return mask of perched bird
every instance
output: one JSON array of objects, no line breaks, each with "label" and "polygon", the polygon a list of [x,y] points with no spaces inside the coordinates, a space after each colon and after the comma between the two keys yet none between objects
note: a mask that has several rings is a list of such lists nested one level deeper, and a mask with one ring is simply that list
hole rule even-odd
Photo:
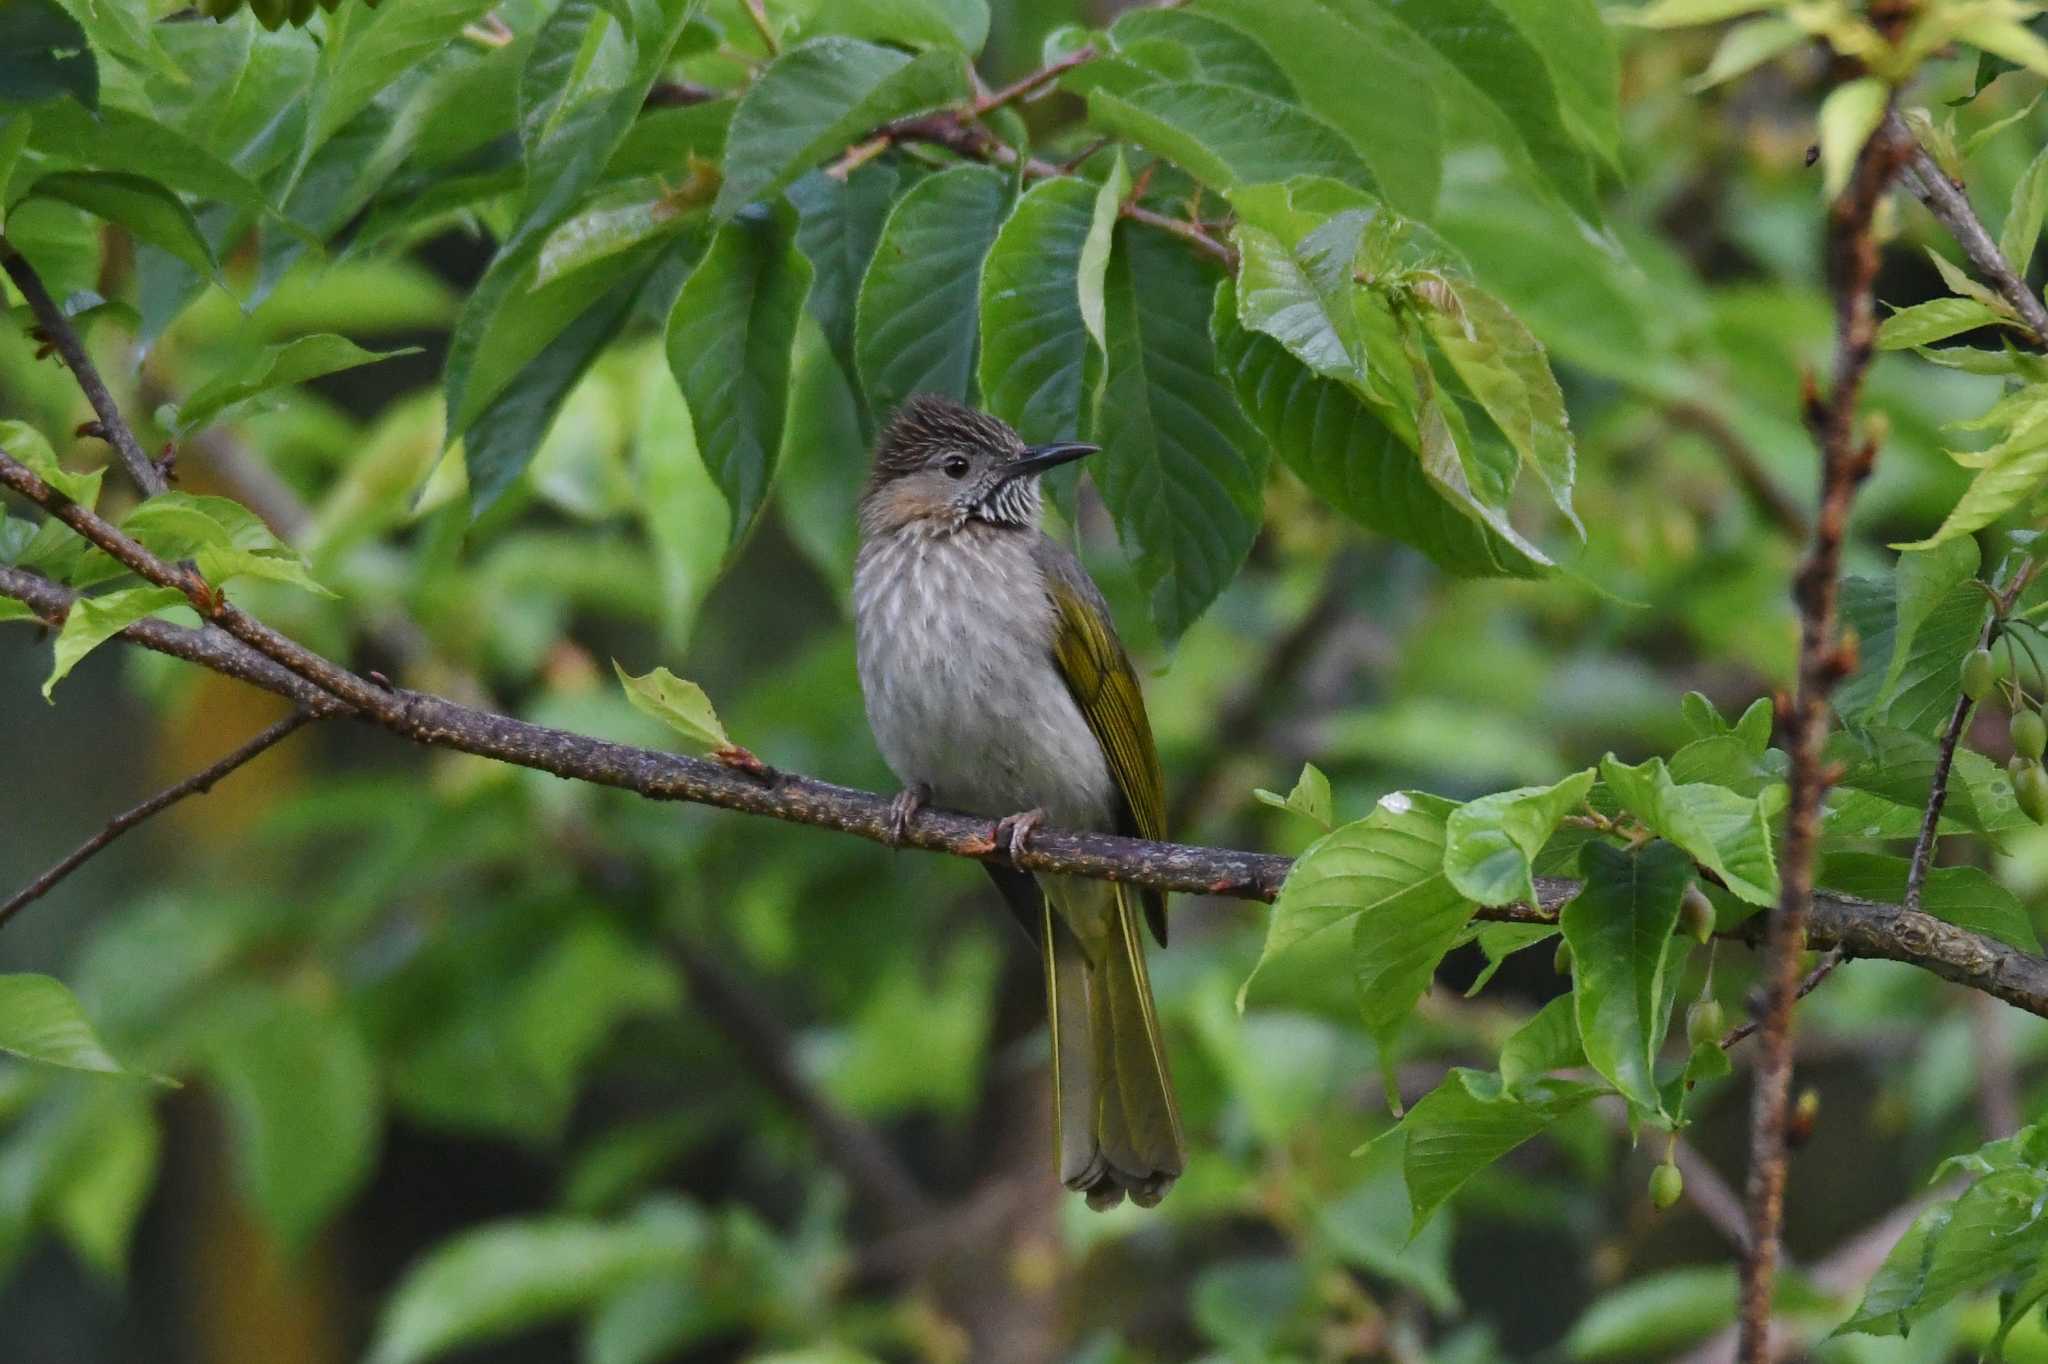
[{"label": "perched bird", "polygon": [[[1096,450],[1078,442],[1029,447],[1002,421],[944,398],[925,395],[908,399],[882,434],[859,509],[860,535],[854,590],[859,671],[871,728],[883,755],[905,788],[891,811],[898,839],[923,802],[999,818],[995,836],[1019,854],[1038,823],[1161,839],[1165,831],[1162,775],[1139,684],[1098,589],[1073,554],[1039,531],[1040,474]],[[1165,896],[1158,891],[985,864],[1043,956],[1048,991],[1059,1178],[1096,1208],[1156,1204],[1185,1167],[1180,1119],[1153,1004],[1138,920],[1141,907],[1163,947]]]}]

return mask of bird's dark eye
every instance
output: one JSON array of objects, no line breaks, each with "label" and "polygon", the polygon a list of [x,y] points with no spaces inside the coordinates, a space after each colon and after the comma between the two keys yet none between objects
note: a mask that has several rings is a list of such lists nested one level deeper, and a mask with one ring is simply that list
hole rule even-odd
[{"label": "bird's dark eye", "polygon": [[944,473],[949,477],[957,480],[965,477],[969,471],[970,465],[969,460],[963,456],[955,454],[946,458],[941,466]]}]

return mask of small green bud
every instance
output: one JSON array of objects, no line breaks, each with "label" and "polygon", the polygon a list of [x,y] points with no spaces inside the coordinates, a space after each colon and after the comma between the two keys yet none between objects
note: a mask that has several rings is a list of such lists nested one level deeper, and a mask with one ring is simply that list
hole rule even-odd
[{"label": "small green bud", "polygon": [[2037,824],[2048,824],[2048,774],[2037,760],[2029,763],[2014,780],[2015,792],[2021,809]]},{"label": "small green bud", "polygon": [[1989,648],[1978,648],[1966,656],[1961,666],[1961,685],[1963,693],[1972,701],[1981,701],[1990,693],[1995,681],[1995,662]]},{"label": "small green bud", "polygon": [[1703,998],[1689,1006],[1686,1016],[1686,1033],[1689,1046],[1694,1049],[1708,1045],[1717,1045],[1726,1030],[1724,1011],[1720,1003],[1712,998]]},{"label": "small green bud", "polygon": [[1716,920],[1714,908],[1711,901],[1696,883],[1687,887],[1680,904],[1680,929],[1702,944],[1709,941],[1714,931]]},{"label": "small green bud", "polygon": [[2048,724],[2039,712],[2030,708],[2023,708],[2012,716],[2009,732],[2012,745],[2017,754],[2038,762],[2048,750]]},{"label": "small green bud", "polygon": [[1675,1164],[1667,1162],[1656,1167],[1650,1179],[1649,1190],[1652,1202],[1657,1209],[1662,1210],[1670,1208],[1682,1198],[1684,1190],[1683,1176]]},{"label": "small green bud", "polygon": [[1567,940],[1560,933],[1553,959],[1553,972],[1566,977],[1571,974],[1573,961],[1571,949]]}]

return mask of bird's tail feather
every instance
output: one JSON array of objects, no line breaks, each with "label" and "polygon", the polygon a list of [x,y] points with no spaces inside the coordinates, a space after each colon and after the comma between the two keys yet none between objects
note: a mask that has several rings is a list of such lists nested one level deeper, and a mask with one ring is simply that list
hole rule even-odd
[{"label": "bird's tail feather", "polygon": [[1082,939],[1048,900],[1043,934],[1051,1027],[1060,1175],[1066,1186],[1085,1193],[1092,1207],[1109,1208],[1128,1196],[1143,1207],[1156,1204],[1183,1170],[1185,1161],[1178,1109],[1154,1009],[1138,926],[1136,898],[1124,887],[1110,887],[1106,914],[1076,916],[1075,922],[1105,930]]}]

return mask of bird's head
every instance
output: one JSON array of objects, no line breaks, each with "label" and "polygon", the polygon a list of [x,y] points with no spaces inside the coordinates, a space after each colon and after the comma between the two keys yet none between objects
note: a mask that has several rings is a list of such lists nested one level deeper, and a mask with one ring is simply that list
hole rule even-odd
[{"label": "bird's head", "polygon": [[874,533],[918,525],[941,531],[955,531],[973,521],[1011,528],[1034,527],[1040,510],[1039,476],[1049,469],[1094,452],[1097,446],[1070,441],[1030,447],[1003,421],[938,395],[919,395],[906,400],[882,434],[862,504],[863,525]]}]

